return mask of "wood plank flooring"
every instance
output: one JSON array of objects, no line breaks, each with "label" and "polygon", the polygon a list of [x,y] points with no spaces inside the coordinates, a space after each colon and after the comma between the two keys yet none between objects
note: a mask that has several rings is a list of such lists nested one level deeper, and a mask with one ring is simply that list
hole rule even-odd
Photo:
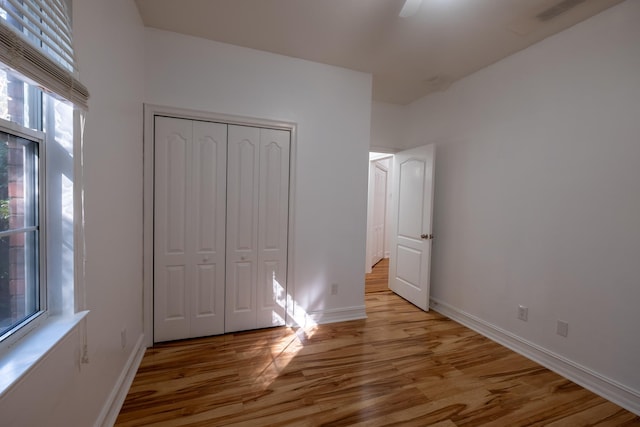
[{"label": "wood plank flooring", "polygon": [[307,329],[275,328],[157,345],[147,351],[118,418],[116,426],[511,426],[640,426],[640,418],[511,351],[434,312],[425,313],[385,289],[366,294],[368,319],[319,326]]},{"label": "wood plank flooring", "polygon": [[385,258],[380,261],[372,268],[372,272],[366,275],[365,279],[365,293],[385,292],[389,291],[388,285],[388,281],[389,259]]}]

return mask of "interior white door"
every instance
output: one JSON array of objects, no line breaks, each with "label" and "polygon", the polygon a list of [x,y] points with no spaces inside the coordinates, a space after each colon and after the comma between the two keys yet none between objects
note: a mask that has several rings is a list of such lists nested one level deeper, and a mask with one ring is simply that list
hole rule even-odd
[{"label": "interior white door", "polygon": [[162,117],[156,117],[155,122],[154,267],[154,342],[219,334],[224,332],[225,211],[227,125]]},{"label": "interior white door", "polygon": [[374,162],[373,186],[374,184],[373,197],[372,244],[372,254],[371,265],[373,266],[384,257],[384,244],[386,216],[387,205],[386,201],[387,193],[387,169],[378,162]]},{"label": "interior white door", "polygon": [[290,135],[288,131],[264,129],[230,125],[228,139],[227,212],[227,239],[225,331],[229,332],[284,325],[285,317],[287,257],[289,169],[289,155]]},{"label": "interior white door", "polygon": [[394,180],[392,198],[393,225],[394,229],[391,235],[391,251],[389,269],[389,288],[399,295],[423,310],[428,311],[429,301],[430,261],[431,254],[433,198],[435,149],[432,144],[397,153],[394,157]]}]

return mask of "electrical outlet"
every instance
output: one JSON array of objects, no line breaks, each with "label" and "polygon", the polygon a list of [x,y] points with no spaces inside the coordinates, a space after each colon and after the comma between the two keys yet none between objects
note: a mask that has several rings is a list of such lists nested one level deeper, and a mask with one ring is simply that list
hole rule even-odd
[{"label": "electrical outlet", "polygon": [[560,320],[558,320],[557,323],[557,334],[563,337],[567,337],[568,335],[568,322]]},{"label": "electrical outlet", "polygon": [[528,309],[526,306],[520,305],[518,307],[518,319],[522,320],[523,321],[527,321],[528,319]]},{"label": "electrical outlet", "polygon": [[337,283],[333,283],[331,286],[331,295],[337,295],[338,293],[338,285]]},{"label": "electrical outlet", "polygon": [[123,328],[121,331],[121,347],[124,349],[126,347],[127,339],[127,332],[126,328]]}]

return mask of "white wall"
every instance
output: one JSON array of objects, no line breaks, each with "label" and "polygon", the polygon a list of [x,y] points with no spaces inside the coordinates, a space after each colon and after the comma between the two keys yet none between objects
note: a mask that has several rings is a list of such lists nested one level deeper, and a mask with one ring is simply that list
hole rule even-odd
[{"label": "white wall", "polygon": [[[74,0],[74,35],[82,82],[89,88],[91,95],[85,133],[86,252],[87,256],[86,285],[87,308],[91,311],[86,322],[90,364],[78,365],[82,336],[77,330],[66,338],[0,402],[1,424],[15,426],[91,426],[98,418],[142,331],[142,130],[143,28],[134,2],[127,0]],[[127,346],[121,349],[120,336],[122,328],[127,329]]]},{"label": "white wall", "polygon": [[[432,294],[437,300],[552,352],[624,386],[640,397],[640,341],[638,337],[640,289],[640,58],[640,2],[630,0],[454,84],[448,91],[424,98],[409,106],[408,146],[437,142],[437,149]],[[565,339],[555,333],[558,318],[569,322],[569,336]],[[518,303],[529,307],[528,323],[516,319]]]},{"label": "white wall", "polygon": [[[83,408],[93,417],[105,402],[142,332],[142,121],[144,29],[136,7],[130,0],[84,0],[74,3],[74,30],[82,80],[91,93],[85,135],[86,272],[87,304],[91,312],[88,319],[89,365],[81,386],[76,389],[74,406]],[[121,332],[126,328],[127,348],[121,349]]]},{"label": "white wall", "polygon": [[[351,309],[363,310],[368,148],[370,132],[371,75],[339,68],[162,31],[146,29],[146,51],[145,99],[147,103],[219,113],[295,122],[298,126],[295,189],[295,216],[293,254],[294,276],[287,283],[296,301],[303,309],[320,317],[341,313],[348,315]],[[329,295],[332,282],[339,285],[338,295]]]},{"label": "white wall", "polygon": [[406,122],[407,107],[399,105],[380,102],[372,102],[371,111],[371,136],[370,147],[371,151],[395,152],[404,149],[404,138]]}]

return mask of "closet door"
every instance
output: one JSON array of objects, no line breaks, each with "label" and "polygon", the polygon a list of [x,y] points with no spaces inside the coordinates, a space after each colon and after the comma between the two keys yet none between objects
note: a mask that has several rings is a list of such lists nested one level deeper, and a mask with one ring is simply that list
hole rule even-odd
[{"label": "closet door", "polygon": [[194,138],[191,175],[192,179],[192,200],[188,205],[191,211],[191,223],[194,273],[191,303],[192,308],[191,325],[191,337],[224,334],[225,258],[226,186],[227,124],[204,122],[193,122]]},{"label": "closet door", "polygon": [[156,116],[155,123],[154,289],[154,342],[224,333],[225,226],[226,156],[227,125],[202,122]]},{"label": "closet door", "polygon": [[290,134],[288,131],[261,129],[260,138],[260,182],[258,218],[258,224],[257,307],[257,328],[284,325],[286,316],[288,220]]},{"label": "closet door", "polygon": [[289,170],[289,156],[290,134],[286,131],[264,129],[230,125],[228,140],[227,187],[227,206],[226,321],[225,332],[285,325],[286,292]]}]

